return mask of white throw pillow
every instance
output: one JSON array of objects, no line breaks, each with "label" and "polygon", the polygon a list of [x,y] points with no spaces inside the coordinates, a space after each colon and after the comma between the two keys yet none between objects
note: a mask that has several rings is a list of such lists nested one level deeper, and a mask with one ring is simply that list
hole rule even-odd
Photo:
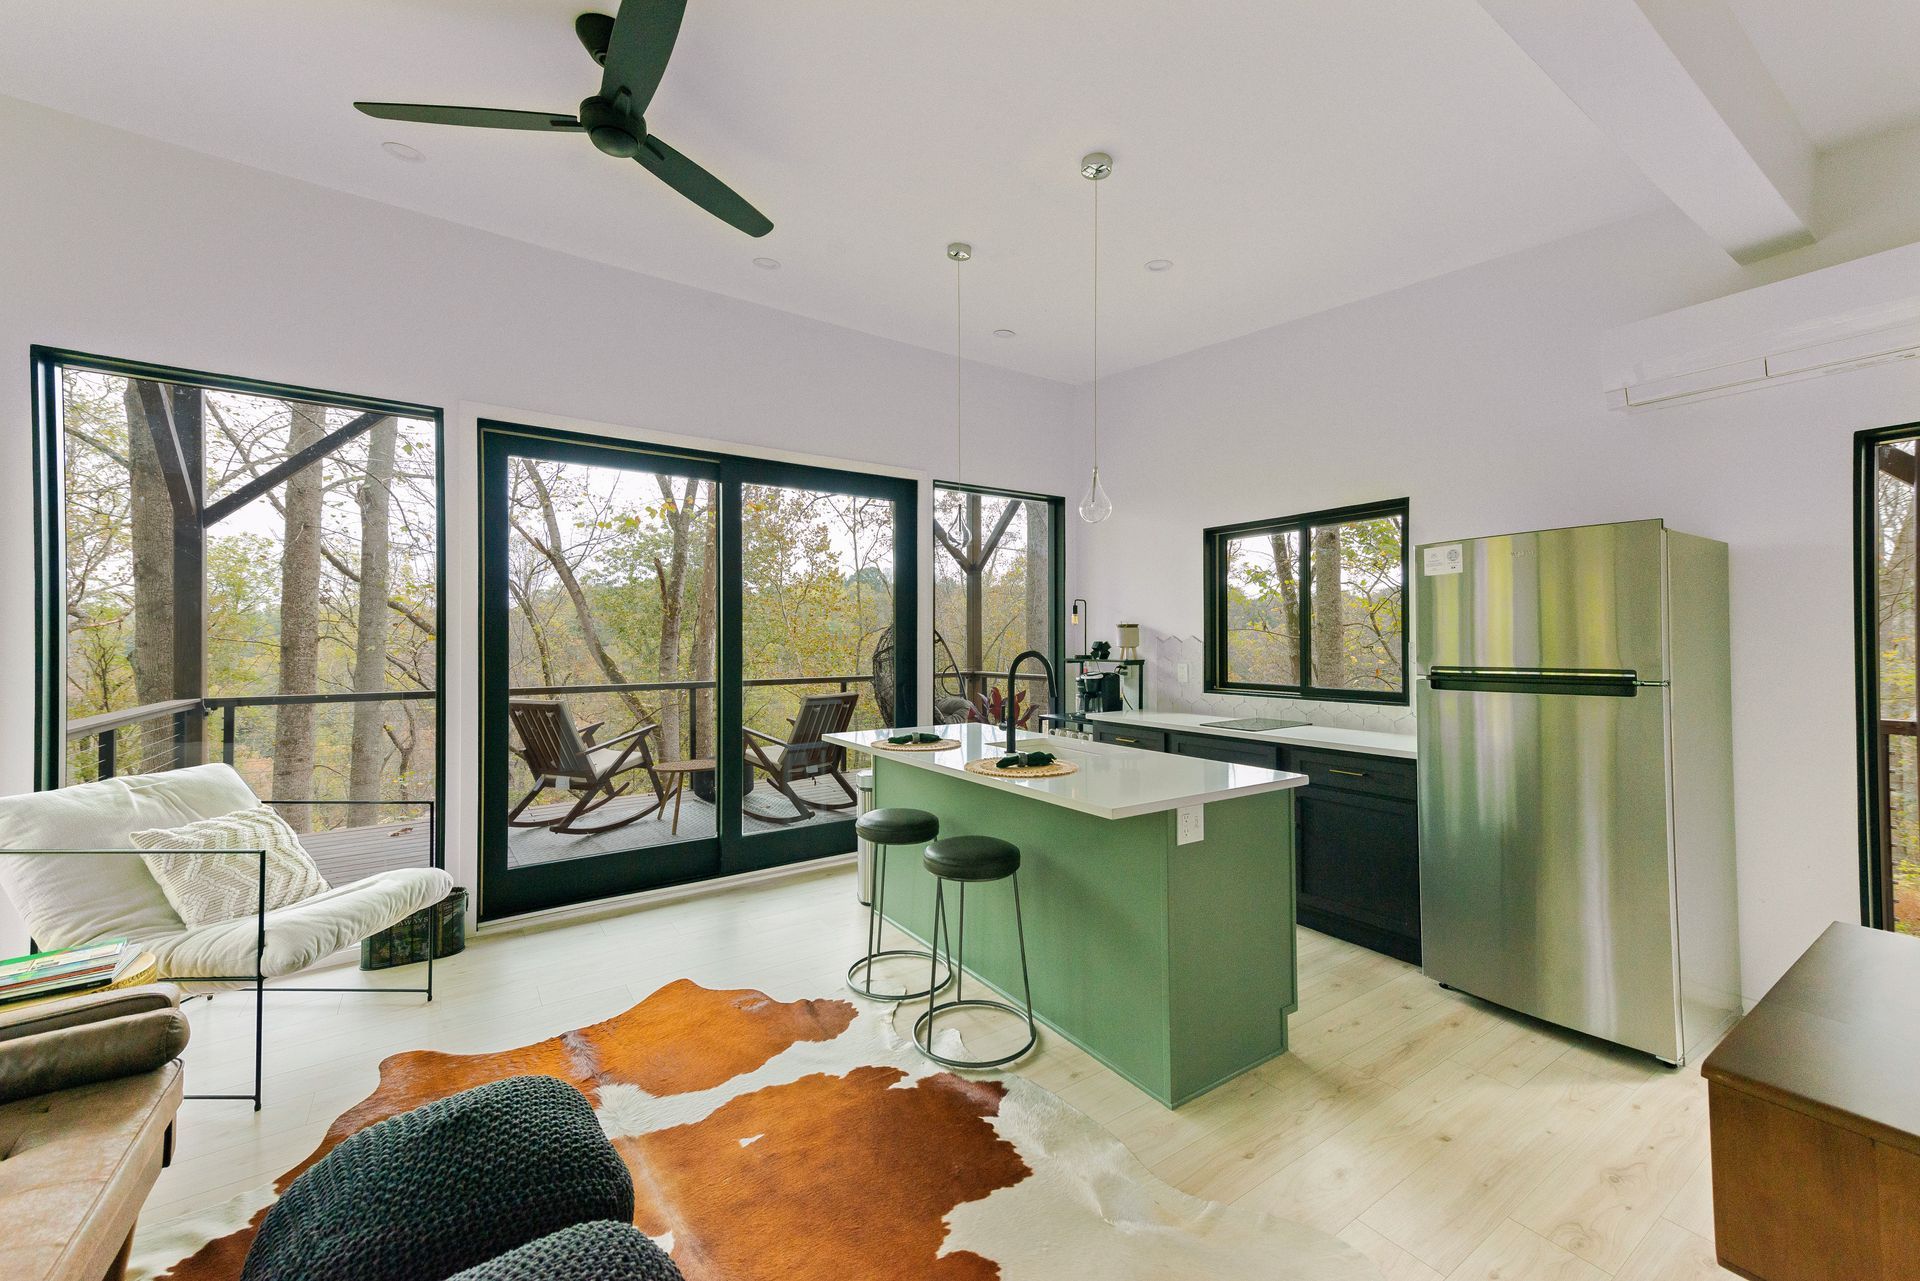
[{"label": "white throw pillow", "polygon": [[258,858],[212,856],[185,851],[266,850],[266,907],[271,910],[301,902],[330,888],[288,824],[269,807],[264,805],[171,828],[141,830],[130,833],[133,846],[144,851],[142,859],[174,910],[189,929],[256,914],[258,909],[260,870]]}]

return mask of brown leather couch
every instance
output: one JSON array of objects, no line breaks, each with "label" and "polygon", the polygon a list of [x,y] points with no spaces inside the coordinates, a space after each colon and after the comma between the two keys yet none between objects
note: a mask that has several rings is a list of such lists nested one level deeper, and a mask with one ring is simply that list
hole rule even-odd
[{"label": "brown leather couch", "polygon": [[23,1281],[113,1281],[123,1275],[139,1210],[171,1153],[174,1118],[182,1098],[182,1068],[177,1059],[189,1036],[176,988],[156,984],[12,1009],[0,1005],[0,1220],[5,1276]]}]

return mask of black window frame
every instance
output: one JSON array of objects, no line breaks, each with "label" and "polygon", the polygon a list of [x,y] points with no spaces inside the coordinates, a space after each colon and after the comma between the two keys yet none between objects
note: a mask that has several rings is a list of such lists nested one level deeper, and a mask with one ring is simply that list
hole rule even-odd
[{"label": "black window frame", "polygon": [[[794,462],[722,448],[696,448],[592,431],[535,425],[483,414],[478,420],[479,490],[477,494],[479,627],[479,868],[478,919],[484,924],[570,906],[588,905],[679,885],[703,883],[841,855],[852,849],[854,811],[845,811],[845,820],[754,833],[743,831],[742,818],[744,724],[738,699],[744,677],[744,583],[740,491],[753,485],[808,487],[890,501],[895,505],[895,626],[914,620],[908,644],[896,647],[896,706],[918,722],[920,575],[919,480],[886,471]],[[508,526],[498,506],[510,458],[529,458],[612,467],[621,456],[639,469],[675,459],[706,471],[719,493],[715,716],[716,759],[729,762],[717,771],[715,837],[647,848],[654,866],[622,850],[520,869],[509,867],[506,829],[507,775],[509,641],[504,619]]]},{"label": "black window frame", "polygon": [[[1066,580],[1067,545],[1064,496],[1011,488],[936,479],[931,482],[929,494],[937,524],[938,491],[946,490],[1014,501],[1044,503],[1048,509],[1049,530],[1048,534],[1050,582],[1048,593],[1050,652],[1047,657],[1054,669],[1056,686],[1062,685],[1067,641],[1065,630],[1067,609]],[[937,631],[938,557],[947,552],[938,533],[930,533],[935,569],[929,584],[929,600],[936,602],[935,625]],[[1067,702],[1063,686],[1053,691],[1062,706]],[[937,682],[937,666],[930,668]],[[933,639],[930,634],[925,640],[930,647]],[[930,652],[925,656],[931,663],[933,656]]]},{"label": "black window frame", "polygon": [[[1410,499],[1371,502],[1208,528],[1203,531],[1204,641],[1203,686],[1205,692],[1401,706],[1410,706],[1407,606],[1410,589]],[[1312,683],[1312,647],[1311,528],[1389,517],[1400,518],[1403,621],[1400,638],[1401,685],[1397,691],[1367,690],[1324,687]],[[1228,546],[1233,539],[1292,532],[1298,536],[1297,581],[1301,583],[1298,625],[1301,680],[1296,685],[1230,680],[1227,659]]]},{"label": "black window frame", "polygon": [[[52,345],[32,344],[29,349],[33,425],[31,469],[33,495],[35,687],[33,783],[35,791],[57,790],[65,784],[67,671],[64,432],[60,369],[73,368],[113,376],[382,413],[430,422],[434,437],[435,569],[434,812],[445,813],[447,790],[447,646],[446,641],[447,531],[444,409],[423,403],[348,393],[97,354]],[[445,867],[445,824],[430,823],[432,866]]]},{"label": "black window frame", "polygon": [[1878,522],[1876,496],[1880,446],[1920,438],[1920,421],[1856,432],[1853,451],[1853,537],[1857,790],[1857,819],[1860,887],[1860,922],[1867,927],[1891,931],[1897,928],[1892,852],[1888,731],[1881,714],[1880,595],[1878,577]]}]

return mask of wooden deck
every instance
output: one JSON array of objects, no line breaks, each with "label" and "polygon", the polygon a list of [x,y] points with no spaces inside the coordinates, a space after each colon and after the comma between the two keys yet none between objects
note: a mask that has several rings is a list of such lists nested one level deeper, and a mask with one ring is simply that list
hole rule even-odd
[{"label": "wooden deck", "polygon": [[[513,828],[509,837],[509,867],[521,868],[666,845],[679,841],[712,837],[716,832],[714,807],[687,791],[682,804],[677,837],[671,829],[672,807],[609,833],[563,836],[541,828]],[[300,839],[329,883],[338,885],[390,869],[427,866],[429,857],[428,828],[424,818],[412,821],[308,833]],[[763,784],[746,798],[743,831],[751,835],[852,819],[854,810],[818,811],[807,823],[777,824],[755,814],[790,812],[785,800]],[[622,797],[596,812],[587,822],[598,823],[616,820],[652,802],[651,792],[641,797]],[[810,801],[845,801],[845,793],[830,780],[812,780],[794,789]],[[522,817],[556,820],[567,811],[570,802],[533,806]]]}]

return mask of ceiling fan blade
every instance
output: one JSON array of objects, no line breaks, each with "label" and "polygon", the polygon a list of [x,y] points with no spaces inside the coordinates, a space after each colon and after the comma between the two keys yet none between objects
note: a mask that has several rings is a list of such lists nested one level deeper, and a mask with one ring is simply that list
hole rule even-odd
[{"label": "ceiling fan blade", "polygon": [[750,236],[762,237],[772,230],[773,223],[734,191],[702,167],[650,134],[643,142],[635,158],[640,164],[697,205]]},{"label": "ceiling fan blade", "polygon": [[632,112],[643,116],[665,72],[684,16],[686,0],[622,0],[606,50],[601,96],[612,100],[622,89],[630,95]]},{"label": "ceiling fan blade", "polygon": [[353,105],[363,113],[376,118],[442,125],[558,132],[579,132],[582,128],[580,121],[571,115],[470,107],[392,103],[357,102]]}]

